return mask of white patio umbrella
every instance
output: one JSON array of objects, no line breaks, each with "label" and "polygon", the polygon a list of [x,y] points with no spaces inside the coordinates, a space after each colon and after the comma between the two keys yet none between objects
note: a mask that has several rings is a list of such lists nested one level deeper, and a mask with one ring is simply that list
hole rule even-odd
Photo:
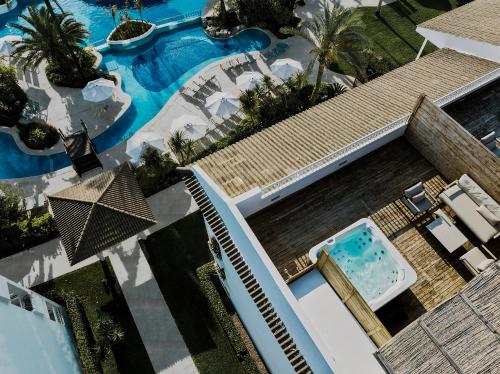
[{"label": "white patio umbrella", "polygon": [[217,92],[207,98],[205,105],[211,114],[224,118],[231,115],[236,113],[239,109],[239,99],[235,95],[221,92]]},{"label": "white patio umbrella", "polygon": [[115,88],[115,84],[113,81],[101,78],[88,82],[86,86],[82,90],[84,100],[92,102],[100,102],[105,100],[112,96],[113,92]]},{"label": "white patio umbrella", "polygon": [[209,128],[209,126],[204,120],[197,116],[193,115],[182,115],[174,120],[171,127],[170,131],[173,135],[177,131],[183,131],[186,137],[194,141],[204,136]]},{"label": "white patio umbrella", "polygon": [[251,71],[247,71],[239,75],[236,79],[236,85],[243,91],[255,88],[257,85],[261,83],[264,76],[262,73],[258,72]]},{"label": "white patio umbrella", "polygon": [[17,36],[13,35],[7,35],[7,36],[0,38],[0,54],[6,56],[11,56],[15,49],[13,43],[14,41],[18,41],[22,39],[21,38]]},{"label": "white patio umbrella", "polygon": [[270,67],[273,74],[277,77],[283,80],[286,80],[292,76],[304,70],[302,66],[298,61],[292,59],[286,58],[288,59],[279,59],[274,62]]},{"label": "white patio umbrella", "polygon": [[126,154],[130,156],[133,163],[138,163],[140,159],[146,148],[151,147],[158,149],[162,153],[166,151],[164,137],[154,132],[148,131],[144,131],[136,134],[127,141],[126,148]]}]

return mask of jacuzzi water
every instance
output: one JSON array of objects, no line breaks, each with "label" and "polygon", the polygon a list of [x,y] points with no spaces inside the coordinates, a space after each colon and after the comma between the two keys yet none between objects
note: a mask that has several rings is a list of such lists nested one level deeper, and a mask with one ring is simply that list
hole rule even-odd
[{"label": "jacuzzi water", "polygon": [[374,237],[369,227],[364,226],[360,226],[345,234],[338,238],[332,246],[327,249],[329,253],[361,295],[366,300],[372,300],[382,295],[398,281],[398,271],[396,262],[394,261],[381,241]]}]

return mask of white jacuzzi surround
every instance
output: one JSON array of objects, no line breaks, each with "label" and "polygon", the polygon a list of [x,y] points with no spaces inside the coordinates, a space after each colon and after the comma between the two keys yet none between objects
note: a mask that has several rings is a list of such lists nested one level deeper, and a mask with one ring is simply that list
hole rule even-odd
[{"label": "white jacuzzi surround", "polygon": [[396,264],[398,275],[397,282],[388,289],[381,295],[371,300],[365,300],[374,312],[377,310],[413,285],[417,281],[417,276],[415,271],[401,254],[372,220],[366,218],[362,218],[346,228],[329,238],[315,246],[309,252],[309,256],[313,264],[318,261],[318,257],[323,248],[328,248],[335,244],[336,240],[346,235],[359,227],[363,226],[370,230],[375,240],[381,241],[388,254]]}]

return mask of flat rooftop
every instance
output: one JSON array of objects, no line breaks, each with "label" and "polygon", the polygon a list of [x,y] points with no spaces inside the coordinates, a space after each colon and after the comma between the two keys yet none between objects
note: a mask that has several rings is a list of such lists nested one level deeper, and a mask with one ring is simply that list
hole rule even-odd
[{"label": "flat rooftop", "polygon": [[[500,134],[500,79],[498,79],[477,91],[468,95],[464,98],[444,108],[447,113],[459,123],[475,137],[479,139],[493,131],[499,136]],[[498,20],[500,30],[500,14]]]},{"label": "flat rooftop", "polygon": [[360,373],[381,374],[385,373],[374,355],[378,349],[361,326],[319,271],[315,269],[309,272],[290,284],[290,288],[305,314],[333,357],[337,366],[342,373]]},{"label": "flat rooftop", "polygon": [[225,148],[196,162],[231,198],[257,187],[264,187],[310,164],[411,113],[419,95],[425,93],[432,100],[436,100],[499,68],[500,64],[446,49],[441,49],[394,70],[372,81],[325,102]]},{"label": "flat rooftop", "polygon": [[[247,218],[248,223],[271,259],[285,280],[299,273],[309,265],[308,251],[314,246],[361,218],[368,217],[377,224],[384,233],[417,272],[417,282],[408,290],[379,310],[377,314],[392,335],[426,312],[454,295],[464,287],[471,276],[459,260],[464,248],[449,254],[424,226],[434,220],[430,214],[415,219],[400,199],[404,189],[422,180],[426,189],[436,200],[433,209],[447,209],[436,198],[447,183],[434,167],[404,138],[399,138],[323,179]],[[474,236],[465,226],[457,222],[459,229],[472,241],[466,244],[467,248],[479,245]],[[500,239],[493,246],[500,253]],[[453,217],[453,211],[446,212]]]},{"label": "flat rooftop", "polygon": [[498,0],[476,0],[469,3],[442,14],[417,26],[424,28],[445,33],[494,45],[500,45],[500,29],[499,25],[500,3]]}]

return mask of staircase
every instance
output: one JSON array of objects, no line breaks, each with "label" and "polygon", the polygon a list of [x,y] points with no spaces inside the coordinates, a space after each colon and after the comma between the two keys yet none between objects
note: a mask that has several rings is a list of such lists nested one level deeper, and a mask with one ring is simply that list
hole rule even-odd
[{"label": "staircase", "polygon": [[233,242],[227,229],[218,213],[208,198],[195,176],[190,176],[184,179],[187,187],[201,211],[205,219],[211,228],[221,248],[226,254],[249,294],[290,363],[296,373],[303,374],[308,374],[313,372],[298,349],[293,339],[287,330],[285,325],[274,309],[264,291],[254,276],[250,268],[246,263],[239,250]]}]

